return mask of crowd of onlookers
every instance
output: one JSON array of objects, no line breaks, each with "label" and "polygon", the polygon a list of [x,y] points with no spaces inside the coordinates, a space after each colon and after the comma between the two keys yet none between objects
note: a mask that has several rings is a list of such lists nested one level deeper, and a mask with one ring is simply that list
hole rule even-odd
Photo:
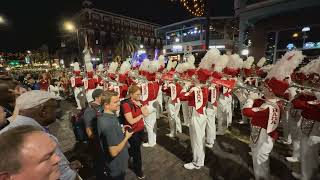
[{"label": "crowd of onlookers", "polygon": [[[58,139],[49,131],[48,126],[56,121],[57,117],[57,110],[59,106],[59,101],[64,98],[69,96],[72,91],[70,87],[68,77],[65,72],[51,71],[53,72],[29,72],[17,71],[10,74],[0,74],[0,158],[0,179],[11,180],[18,180],[22,179],[27,180],[74,180],[81,179],[77,171],[84,166],[77,160],[69,162],[63,153],[59,146]],[[136,174],[138,179],[144,179],[144,174],[142,170],[141,147],[143,142],[144,130],[144,117],[148,116],[149,112],[142,102],[140,101],[141,91],[140,87],[134,85],[129,88],[127,99],[121,102],[117,93],[113,91],[104,91],[100,89],[96,89],[92,94],[93,101],[88,103],[86,108],[84,108],[80,118],[84,125],[84,130],[90,153],[88,156],[92,155],[96,179],[125,179],[125,174],[128,167],[128,161],[132,164],[133,169]]]}]

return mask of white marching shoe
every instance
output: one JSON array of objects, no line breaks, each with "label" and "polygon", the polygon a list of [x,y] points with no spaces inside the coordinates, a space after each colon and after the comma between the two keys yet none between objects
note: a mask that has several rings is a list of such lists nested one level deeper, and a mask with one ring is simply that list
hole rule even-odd
[{"label": "white marching shoe", "polygon": [[153,147],[157,144],[151,145],[148,143],[143,143],[142,146],[145,147]]},{"label": "white marching shoe", "polygon": [[202,167],[194,165],[193,161],[192,163],[191,161],[190,163],[184,164],[184,168],[189,169],[187,170],[199,169]]},{"label": "white marching shoe", "polygon": [[213,148],[213,144],[209,143],[206,143],[205,146],[209,148]]},{"label": "white marching shoe", "polygon": [[298,162],[299,162],[299,159],[296,157],[286,157],[285,159],[289,162],[293,163]]},{"label": "white marching shoe", "polygon": [[170,133],[168,134],[165,135],[171,138],[174,138],[176,136],[172,133]]}]

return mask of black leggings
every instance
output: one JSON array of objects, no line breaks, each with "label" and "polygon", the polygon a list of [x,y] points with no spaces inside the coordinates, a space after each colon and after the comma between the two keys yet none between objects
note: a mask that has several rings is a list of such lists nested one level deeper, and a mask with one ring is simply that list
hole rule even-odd
[{"label": "black leggings", "polygon": [[135,173],[141,173],[142,171],[142,166],[141,149],[141,145],[143,141],[144,132],[143,130],[138,132],[137,132],[133,134],[131,138],[129,140],[130,145],[129,152],[130,157],[134,158],[133,159],[133,169]]}]

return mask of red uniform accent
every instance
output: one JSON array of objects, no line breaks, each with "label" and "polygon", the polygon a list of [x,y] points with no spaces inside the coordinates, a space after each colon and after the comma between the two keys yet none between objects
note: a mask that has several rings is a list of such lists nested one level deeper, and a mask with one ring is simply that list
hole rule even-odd
[{"label": "red uniform accent", "polygon": [[92,71],[88,72],[87,73],[87,78],[93,78],[94,74],[94,72]]},{"label": "red uniform accent", "polygon": [[262,78],[265,78],[267,76],[267,72],[263,71],[261,68],[257,67],[256,68],[255,70],[257,75],[258,76]]},{"label": "red uniform accent", "polygon": [[[204,114],[204,108],[206,107],[208,100],[208,88],[206,87],[202,87],[201,90],[202,90],[203,98],[203,103],[201,107],[196,111],[200,114]],[[188,105],[194,107],[196,107],[195,96],[195,92],[190,93],[188,96],[185,96],[185,93],[183,93],[185,97],[186,97],[188,101]]]},{"label": "red uniform accent", "polygon": [[238,68],[233,68],[228,67],[224,68],[223,72],[226,74],[230,75],[234,77],[238,75],[239,75],[240,71],[240,69]]},{"label": "red uniform accent", "polygon": [[160,87],[158,83],[156,82],[149,82],[148,85],[148,96],[147,100],[142,103],[146,104],[150,101],[152,101],[156,99],[157,99],[158,93]]},{"label": "red uniform accent", "polygon": [[124,84],[120,86],[120,98],[125,98],[127,94],[128,89],[128,85]]},{"label": "red uniform accent", "polygon": [[[220,88],[221,90],[220,86],[216,86],[214,90],[215,92],[216,90],[216,99],[214,103],[213,101],[213,104],[216,108],[218,105],[218,101],[220,93]],[[211,102],[212,101],[211,98],[211,91],[214,89],[208,89],[208,101]]]},{"label": "red uniform accent", "polygon": [[40,90],[44,90],[47,91],[49,86],[49,83],[47,79],[42,79],[39,81],[40,89]]},{"label": "red uniform accent", "polygon": [[243,68],[244,73],[246,77],[248,77],[252,76],[253,72],[253,69],[252,68],[248,69],[247,68]]},{"label": "red uniform accent", "polygon": [[[139,106],[137,105],[132,101],[130,100],[131,101],[133,106],[133,110],[128,103],[123,103],[121,107],[124,113],[124,114],[131,113],[133,118],[135,118],[143,114],[142,113],[142,112]],[[143,119],[140,119],[139,121],[134,124],[131,124],[127,121],[125,121],[125,125],[130,125],[135,133],[136,132],[143,130],[144,126],[144,122]]]},{"label": "red uniform accent", "polygon": [[88,85],[87,89],[92,90],[90,89],[95,89],[96,87],[95,79],[91,78],[86,81],[88,81]]},{"label": "red uniform accent", "polygon": [[301,109],[302,110],[301,114],[304,118],[317,121],[320,122],[320,103],[315,104],[311,104],[307,102],[309,101],[313,101],[318,99],[314,96],[305,94],[301,94],[293,100],[292,101],[293,107],[297,109]]},{"label": "red uniform accent", "polygon": [[78,77],[75,77],[75,87],[80,87],[84,85],[83,80],[84,79],[80,76],[76,76]]},{"label": "red uniform accent", "polygon": [[[252,108],[244,108],[242,111],[243,115],[244,115],[251,118],[251,124],[262,128],[267,129],[269,117],[269,108],[267,108],[263,110],[257,111],[253,111],[253,108],[257,107],[260,107],[265,101],[261,99],[257,99],[255,100]],[[268,134],[274,139],[277,139],[279,135],[278,134],[277,130],[274,131]]]}]

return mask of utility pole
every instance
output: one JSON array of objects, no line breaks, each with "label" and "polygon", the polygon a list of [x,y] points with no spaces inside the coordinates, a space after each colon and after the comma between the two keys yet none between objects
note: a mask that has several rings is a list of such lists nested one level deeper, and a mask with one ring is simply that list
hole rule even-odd
[{"label": "utility pole", "polygon": [[209,48],[209,44],[210,40],[209,35],[210,37],[210,13],[211,15],[210,10],[210,0],[205,0],[205,11],[206,19],[206,23],[205,38],[206,36],[205,42],[205,46],[208,51]]}]

